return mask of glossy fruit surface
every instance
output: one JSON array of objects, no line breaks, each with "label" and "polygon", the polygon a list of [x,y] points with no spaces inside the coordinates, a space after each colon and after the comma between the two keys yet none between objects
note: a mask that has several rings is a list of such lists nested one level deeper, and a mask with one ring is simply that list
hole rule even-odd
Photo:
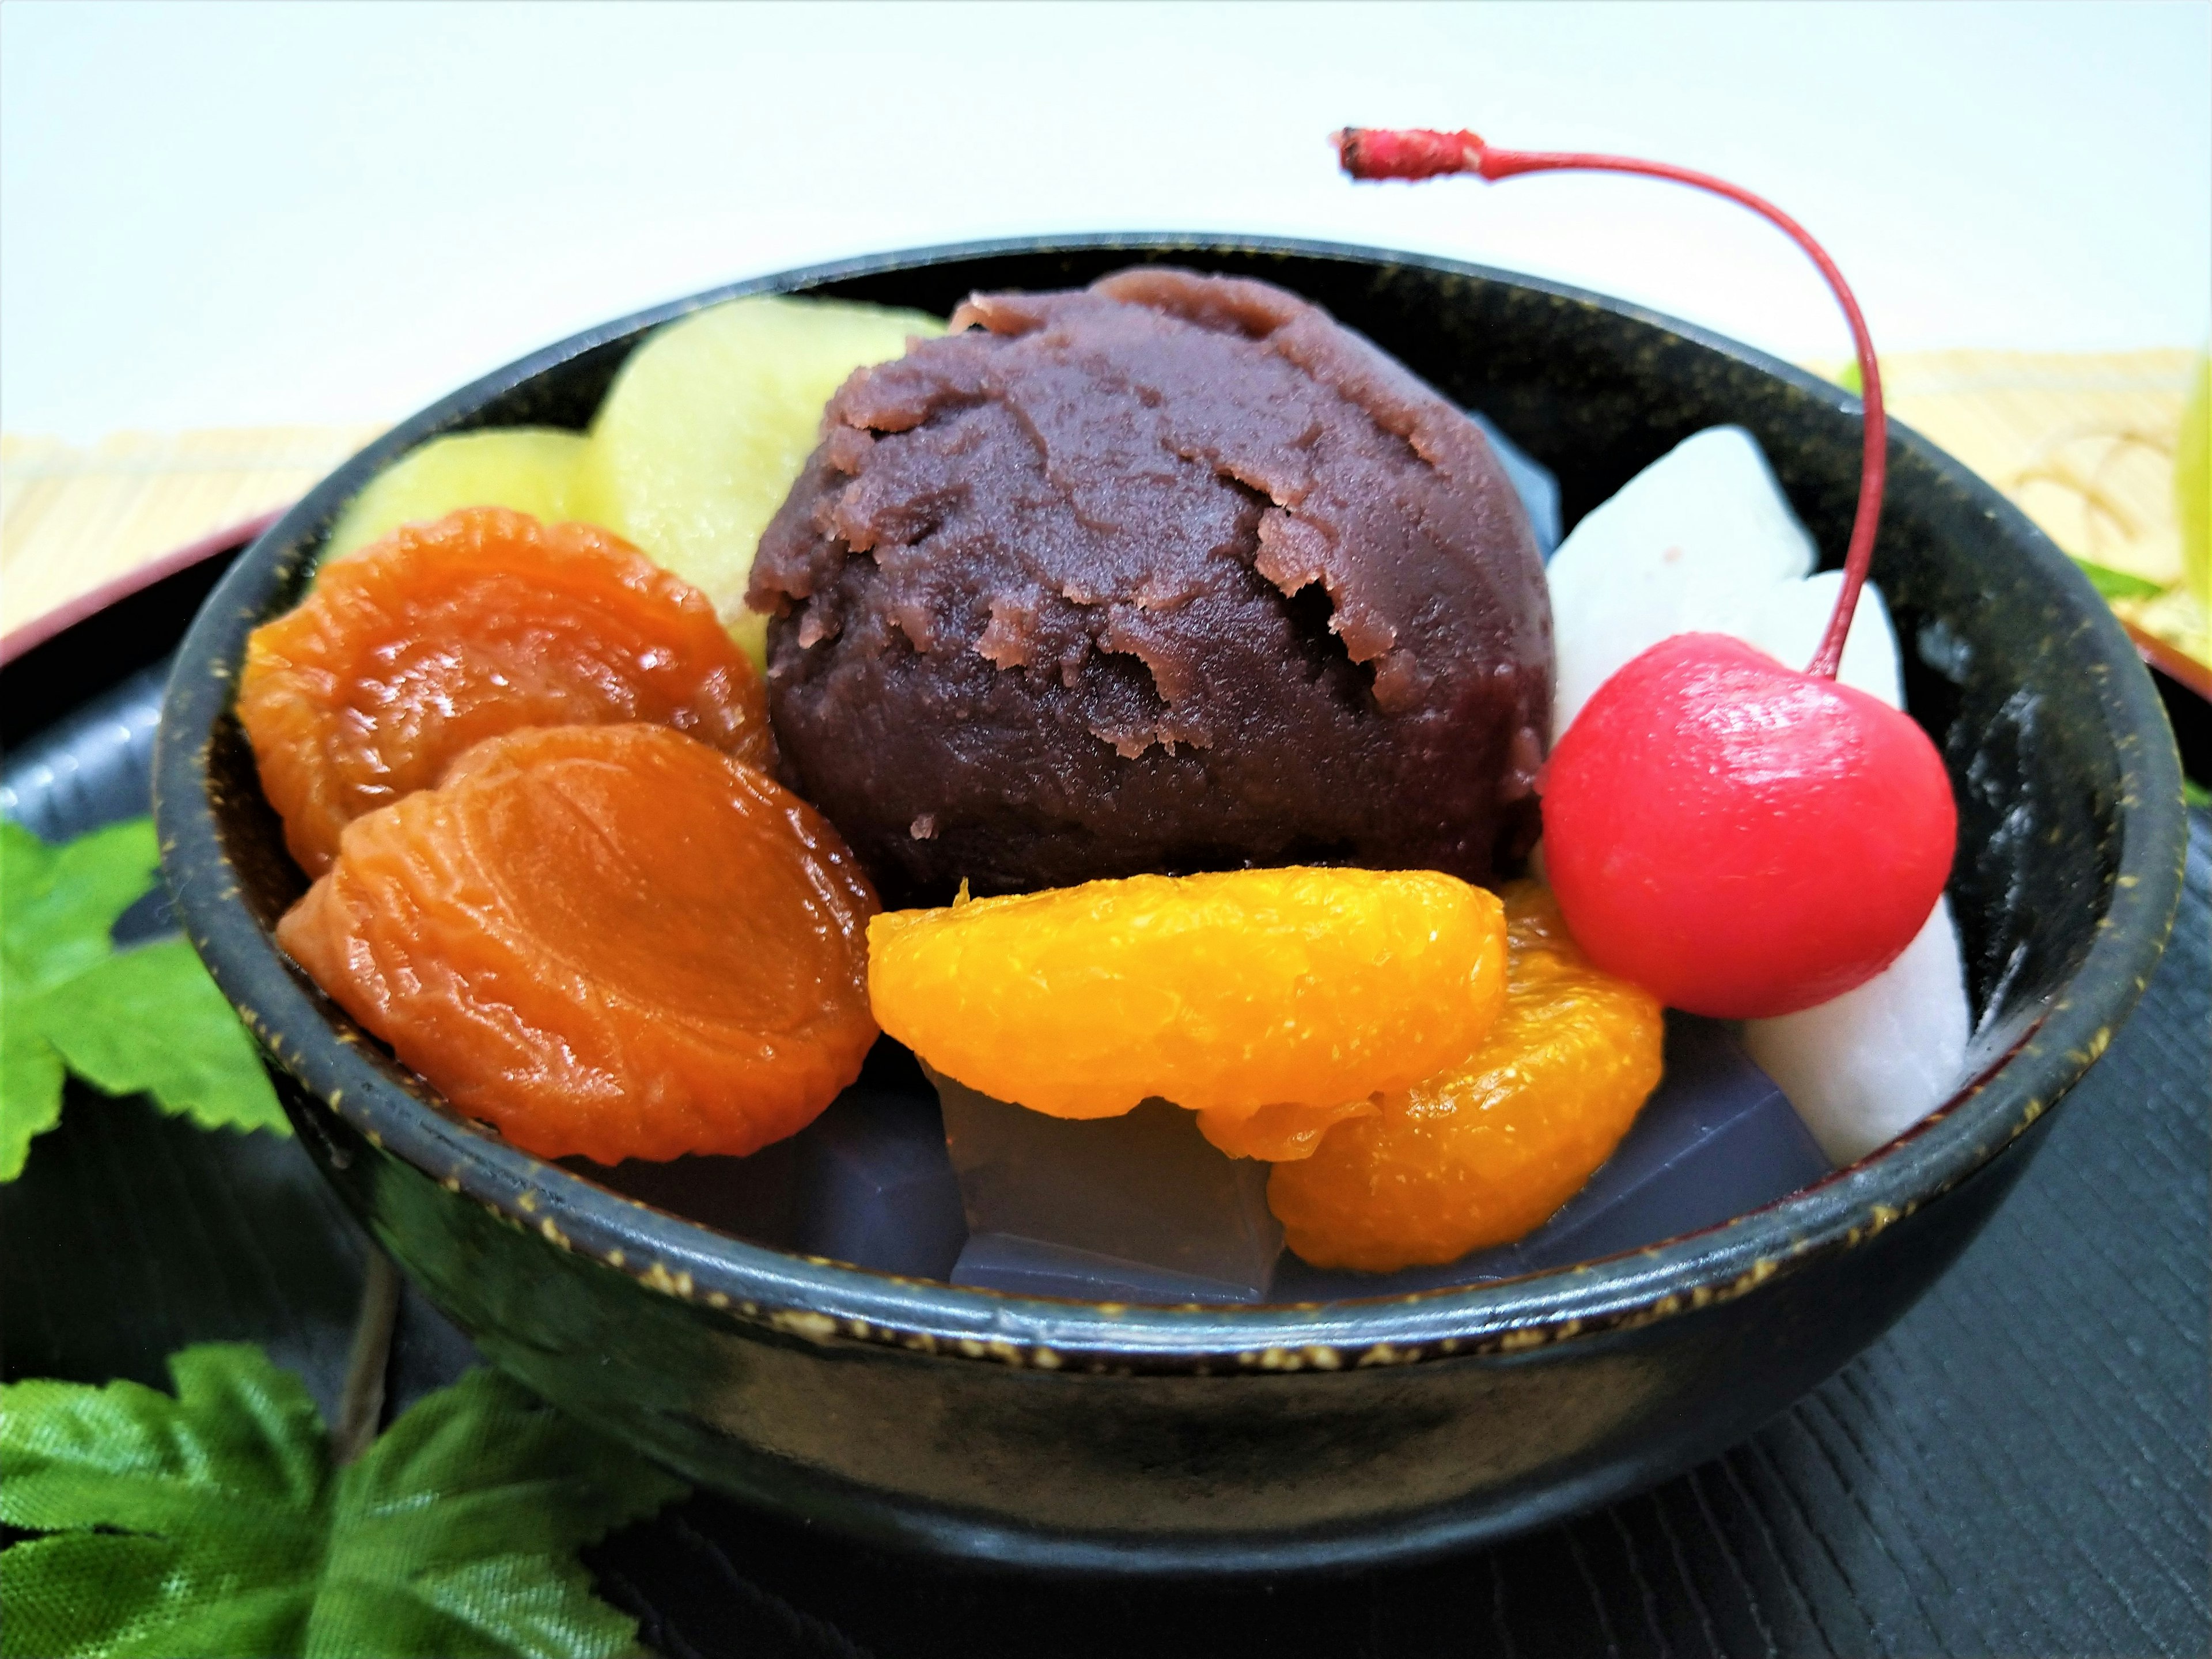
[{"label": "glossy fruit surface", "polygon": [[1554,750],[1542,781],[1546,868],[1574,935],[1598,967],[1635,981],[1676,1008],[1718,1018],[1757,1018],[1808,1008],[1864,982],[1893,960],[1923,927],[1951,872],[1957,811],[1941,756],[1910,717],[1850,687],[1790,670],[1733,637],[1688,633],[1662,641],[1630,662],[1595,694]]},{"label": "glossy fruit surface", "polygon": [[1210,1109],[1198,1113],[1198,1127],[1206,1140],[1228,1156],[1273,1162],[1293,1161],[1311,1156],[1331,1128],[1340,1122],[1376,1115],[1378,1097],[1370,1095],[1325,1105],[1280,1101],[1249,1113]]},{"label": "glossy fruit surface", "polygon": [[1236,1119],[1283,1101],[1331,1107],[1411,1083],[1466,1056],[1494,1018],[1504,995],[1504,922],[1495,895],[1437,872],[1288,867],[1175,877],[1144,876],[879,916],[870,927],[870,988],[878,1020],[933,1067],[983,1093],[1058,1117],[1116,1116],[1151,1097]]},{"label": "glossy fruit surface", "polygon": [[771,755],[763,690],[755,672],[700,594],[609,532],[582,524],[545,525],[517,512],[479,507],[397,531],[383,542],[323,570],[305,602],[251,636],[237,708],[257,757],[264,791],[285,823],[289,848],[311,876],[328,867],[347,822],[436,782],[450,760],[478,741],[524,726],[644,721],[671,726],[758,766]]},{"label": "glossy fruit surface", "polygon": [[823,405],[855,368],[901,356],[909,336],[942,333],[943,321],[921,313],[833,301],[751,295],[704,310],[656,331],[623,365],[594,421],[585,476],[586,517],[610,525],[704,592],[757,662],[763,659],[765,617],[744,609],[744,596],[760,536],[820,439]]},{"label": "glossy fruit surface", "polygon": [[1594,969],[1569,933],[1549,890],[1527,880],[1507,887],[1504,903],[1510,939],[1504,1008],[1471,1060],[1381,1099],[1379,1113],[1332,1127],[1310,1158],[1275,1166],[1267,1194],[1292,1250],[1312,1265],[1376,1272],[1453,1261],[1470,1251],[1517,1238],[1547,1219],[1611,1154],[1660,1079],[1663,1027],[1660,1003],[1634,986]]},{"label": "glossy fruit surface", "polygon": [[332,529],[322,556],[326,564],[382,538],[405,524],[433,522],[459,508],[480,506],[504,507],[550,524],[591,517],[582,507],[580,476],[586,441],[580,434],[528,426],[440,436],[406,453],[369,482],[349,504]]},{"label": "glossy fruit surface", "polygon": [[809,807],[755,770],[664,726],[593,726],[520,731],[480,744],[455,763],[445,781],[348,826],[337,863],[279,922],[277,941],[337,1001],[465,1114],[493,1121],[509,1139],[546,1158],[580,1153],[603,1164],[690,1153],[746,1154],[804,1126],[854,1079],[877,1033],[866,1004],[865,932],[875,895],[834,831]]}]

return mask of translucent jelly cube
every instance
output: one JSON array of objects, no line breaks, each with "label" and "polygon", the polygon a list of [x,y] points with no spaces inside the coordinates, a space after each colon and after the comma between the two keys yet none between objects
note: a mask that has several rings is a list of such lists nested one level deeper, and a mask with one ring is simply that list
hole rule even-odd
[{"label": "translucent jelly cube", "polygon": [[799,1247],[805,1252],[886,1272],[942,1279],[951,1273],[965,1237],[960,1193],[948,1156],[938,1103],[924,1092],[870,1086],[866,1081],[845,1091],[799,1137]]},{"label": "translucent jelly cube", "polygon": [[949,1162],[937,1100],[910,1054],[886,1041],[872,1052],[860,1079],[801,1133],[744,1158],[691,1156],[659,1164],[633,1160],[606,1170],[580,1158],[562,1160],[568,1167],[623,1194],[750,1242],[910,1276],[945,1279],[966,1238],[959,1189]]},{"label": "translucent jelly cube", "polygon": [[1517,1247],[1528,1271],[1593,1259],[1711,1226],[1784,1197],[1825,1176],[1832,1166],[1777,1085],[1751,1060],[1727,1025],[1693,1016],[1668,1014],[1664,1080],[1620,1146],[1580,1194]]},{"label": "translucent jelly cube", "polygon": [[1668,1012],[1663,1080],[1620,1146],[1583,1189],[1541,1227],[1516,1243],[1478,1251],[1451,1263],[1380,1275],[1316,1269],[1289,1256],[1279,1274],[1274,1293],[1282,1300],[1384,1295],[1513,1276],[1630,1250],[1702,1229],[1781,1199],[1826,1176],[1831,1166],[1778,1087],[1750,1060],[1729,1028],[1717,1022]]},{"label": "translucent jelly cube", "polygon": [[1024,1293],[1112,1301],[1258,1301],[1267,1298],[1281,1249],[1281,1230],[1266,1204],[1267,1163],[1228,1158],[1202,1139],[1193,1114],[1163,1101],[1149,1101],[1121,1117],[1078,1121],[1054,1118],[995,1100],[933,1073],[941,1102],[945,1143],[957,1176],[969,1237],[951,1274],[953,1282]]}]

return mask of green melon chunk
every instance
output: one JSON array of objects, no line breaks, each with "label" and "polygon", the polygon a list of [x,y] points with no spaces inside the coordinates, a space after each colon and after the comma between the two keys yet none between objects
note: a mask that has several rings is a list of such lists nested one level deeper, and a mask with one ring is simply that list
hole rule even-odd
[{"label": "green melon chunk", "polygon": [[328,540],[323,559],[337,559],[407,523],[433,520],[463,507],[498,506],[521,511],[549,523],[589,516],[581,510],[580,477],[588,441],[580,434],[549,428],[520,428],[475,432],[438,438],[408,453],[371,482],[344,510]]},{"label": "green melon chunk", "polygon": [[594,422],[583,474],[583,515],[613,529],[708,595],[726,626],[758,663],[763,658],[765,620],[744,609],[744,596],[760,537],[819,440],[823,406],[854,369],[902,356],[908,337],[940,335],[944,324],[921,313],[840,301],[755,296],[731,301],[666,325],[644,343],[621,369]]}]

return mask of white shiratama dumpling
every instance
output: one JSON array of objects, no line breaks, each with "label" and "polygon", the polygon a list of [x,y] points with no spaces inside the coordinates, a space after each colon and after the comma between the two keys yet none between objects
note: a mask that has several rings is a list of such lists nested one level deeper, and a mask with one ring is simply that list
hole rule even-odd
[{"label": "white shiratama dumpling", "polygon": [[[1838,571],[1812,574],[1815,549],[1782,494],[1754,439],[1742,428],[1726,425],[1696,434],[1644,470],[1575,526],[1547,567],[1558,664],[1553,713],[1554,740],[1603,682],[1644,650],[1677,634],[1709,630],[1741,638],[1795,667],[1810,661],[1842,579]],[[1842,662],[1841,679],[1898,706],[1901,702],[1896,642],[1879,592],[1869,583],[1856,610]]]},{"label": "white shiratama dumpling", "polygon": [[1901,1133],[1948,1097],[1956,1085],[1970,1032],[1959,942],[1946,897],[1899,957],[1871,981],[1824,1004],[1793,1014],[1746,1023],[1743,1042],[1752,1059],[1781,1087],[1831,1161],[1839,1165],[1855,1162]]},{"label": "white shiratama dumpling", "polygon": [[[1554,741],[1606,679],[1653,644],[1682,632],[1717,632],[1741,639],[1794,667],[1810,662],[1835,601],[1841,572],[1812,573],[1815,552],[1750,434],[1731,425],[1701,431],[1651,465],[1575,526],[1548,567],[1558,665],[1553,723]],[[1960,947],[1947,901],[1942,901],[1899,960],[1868,983],[1812,1010],[1746,1024],[1746,1048],[1782,1089],[1830,1158],[1839,1164],[1854,1161],[1908,1128],[1949,1095],[1962,1064],[1970,1027]],[[1895,707],[1904,706],[1898,647],[1885,604],[1871,582],[1863,591],[1847,638],[1838,678]]]}]

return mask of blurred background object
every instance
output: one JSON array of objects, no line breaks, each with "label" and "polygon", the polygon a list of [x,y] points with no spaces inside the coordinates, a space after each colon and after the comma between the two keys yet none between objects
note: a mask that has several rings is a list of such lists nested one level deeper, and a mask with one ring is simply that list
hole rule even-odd
[{"label": "blurred background object", "polygon": [[[2079,564],[2130,629],[2187,656],[2203,672],[2198,695],[2212,697],[2212,640],[2208,640],[2205,586],[2207,434],[2204,352],[2167,349],[2108,354],[1962,350],[1883,354],[1881,374],[1893,414],[1999,486]],[[1855,387],[1856,366],[1823,362],[1813,366]]]}]

